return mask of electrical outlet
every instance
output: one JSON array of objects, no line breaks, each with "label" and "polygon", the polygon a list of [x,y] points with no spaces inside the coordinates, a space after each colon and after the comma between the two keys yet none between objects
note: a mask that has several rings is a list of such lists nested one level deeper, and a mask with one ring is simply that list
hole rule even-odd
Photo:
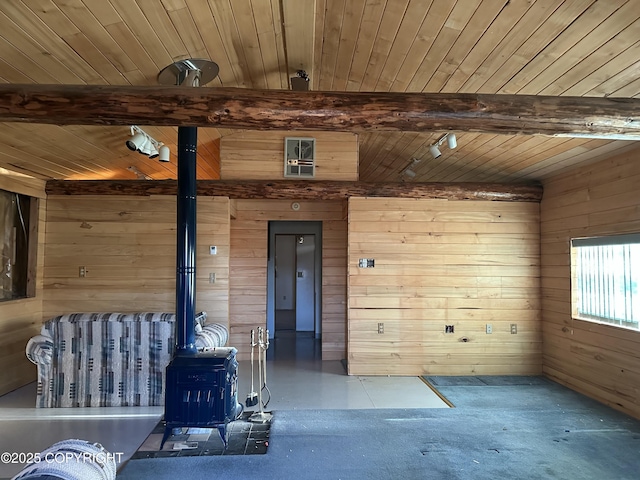
[{"label": "electrical outlet", "polygon": [[445,333],[454,333],[454,325],[445,325]]},{"label": "electrical outlet", "polygon": [[216,280],[216,276],[215,273],[210,273],[209,278],[209,283],[214,284]]},{"label": "electrical outlet", "polygon": [[492,324],[486,324],[486,334],[492,334]]},{"label": "electrical outlet", "polygon": [[85,266],[80,266],[79,269],[79,277],[86,277],[87,271]]},{"label": "electrical outlet", "polygon": [[517,334],[517,324],[511,324],[510,327],[511,330],[511,334]]},{"label": "electrical outlet", "polygon": [[217,246],[211,246],[209,247],[210,251],[210,255],[216,255],[217,253]]},{"label": "electrical outlet", "polygon": [[361,268],[371,268],[375,267],[375,259],[361,258],[360,260],[359,258],[358,266]]},{"label": "electrical outlet", "polygon": [[383,334],[384,332],[384,323],[380,322],[379,324],[378,322],[378,334]]}]

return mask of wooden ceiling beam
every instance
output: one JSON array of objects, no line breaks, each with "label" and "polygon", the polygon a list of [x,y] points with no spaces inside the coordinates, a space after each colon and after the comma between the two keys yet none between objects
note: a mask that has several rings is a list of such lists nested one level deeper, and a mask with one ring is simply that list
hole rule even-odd
[{"label": "wooden ceiling beam", "polygon": [[[542,186],[534,184],[445,183],[379,183],[332,181],[221,181],[199,180],[197,184],[197,195],[202,196],[221,196],[236,199],[307,200],[345,200],[351,197],[378,197],[467,200],[540,202],[542,195]],[[51,195],[177,195],[177,180],[140,181],[135,180],[125,181],[104,180],[100,181],[75,181],[51,180],[46,183],[46,194]]]},{"label": "wooden ceiling beam", "polygon": [[422,132],[443,131],[466,131],[497,134],[520,134],[640,140],[640,98],[566,97],[456,93],[340,92],[298,92],[279,90],[254,90],[235,88],[200,88],[153,86],[35,85],[0,84],[0,121],[42,123],[62,125],[122,125],[191,126],[261,130],[388,131]]}]

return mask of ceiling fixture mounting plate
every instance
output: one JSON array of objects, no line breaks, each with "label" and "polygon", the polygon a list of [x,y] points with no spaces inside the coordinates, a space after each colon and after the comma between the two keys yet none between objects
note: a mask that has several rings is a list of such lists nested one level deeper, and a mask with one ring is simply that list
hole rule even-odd
[{"label": "ceiling fixture mounting plate", "polygon": [[215,62],[205,59],[184,59],[173,63],[162,69],[158,75],[157,79],[160,84],[167,85],[180,85],[189,72],[196,71],[200,71],[199,85],[203,85],[214,79],[219,74],[219,67]]}]

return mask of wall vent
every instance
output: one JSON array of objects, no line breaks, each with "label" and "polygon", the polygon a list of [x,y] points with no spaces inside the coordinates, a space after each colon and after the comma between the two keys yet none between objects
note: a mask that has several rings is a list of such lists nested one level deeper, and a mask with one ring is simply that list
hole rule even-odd
[{"label": "wall vent", "polygon": [[284,174],[285,177],[305,178],[313,178],[315,175],[315,138],[285,137]]}]

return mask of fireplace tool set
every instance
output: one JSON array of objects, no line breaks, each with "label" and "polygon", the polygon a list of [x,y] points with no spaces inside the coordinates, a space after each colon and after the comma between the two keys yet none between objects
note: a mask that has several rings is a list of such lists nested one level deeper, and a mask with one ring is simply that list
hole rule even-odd
[{"label": "fireplace tool set", "polygon": [[[248,407],[258,405],[258,411],[249,417],[249,421],[257,423],[265,423],[271,421],[272,414],[264,411],[270,401],[271,393],[267,385],[266,376],[266,352],[269,346],[269,331],[259,326],[256,330],[251,330],[251,390],[247,397],[245,404]],[[254,386],[254,366],[255,356],[254,352],[257,347],[258,379],[258,391],[256,392]],[[268,396],[265,402],[263,399],[263,390]]]}]

